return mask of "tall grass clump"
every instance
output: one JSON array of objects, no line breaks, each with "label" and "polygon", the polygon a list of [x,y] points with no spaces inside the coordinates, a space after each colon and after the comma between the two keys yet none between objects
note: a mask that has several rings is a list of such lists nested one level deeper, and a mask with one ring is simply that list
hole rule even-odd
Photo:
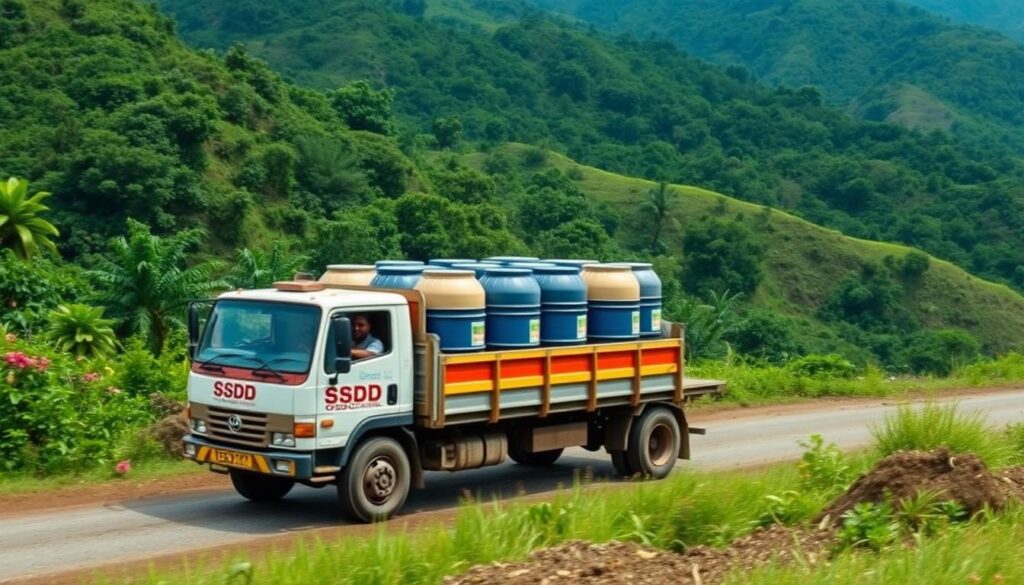
[{"label": "tall grass clump", "polygon": [[976,454],[991,468],[1006,465],[1011,459],[1013,451],[1000,434],[990,428],[984,415],[976,411],[966,413],[959,411],[956,404],[946,405],[927,403],[919,407],[901,406],[894,415],[888,415],[880,425],[874,425],[871,430],[874,446],[880,456],[884,457],[900,451],[919,450],[925,451],[944,446],[955,452],[970,452]]}]

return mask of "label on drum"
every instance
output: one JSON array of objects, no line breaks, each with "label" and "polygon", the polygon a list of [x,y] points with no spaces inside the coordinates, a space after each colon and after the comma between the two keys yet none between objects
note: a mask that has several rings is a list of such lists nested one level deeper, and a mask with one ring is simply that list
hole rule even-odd
[{"label": "label on drum", "polygon": [[531,319],[529,322],[529,343],[540,343],[540,319]]},{"label": "label on drum", "polygon": [[652,309],[652,322],[651,326],[653,331],[660,332],[661,328],[661,319],[662,309]]},{"label": "label on drum", "polygon": [[485,345],[485,322],[471,322],[471,346],[476,347]]},{"label": "label on drum", "polygon": [[639,335],[640,331],[640,311],[634,311],[631,313],[632,329],[632,335]]},{"label": "label on drum", "polygon": [[587,314],[577,315],[576,326],[576,339],[585,339],[587,336]]}]

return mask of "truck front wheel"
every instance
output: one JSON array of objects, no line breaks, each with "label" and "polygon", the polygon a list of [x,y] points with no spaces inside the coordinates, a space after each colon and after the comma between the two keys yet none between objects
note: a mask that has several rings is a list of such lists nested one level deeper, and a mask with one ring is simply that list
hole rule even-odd
[{"label": "truck front wheel", "polygon": [[358,445],[338,480],[338,495],[342,511],[352,519],[362,522],[370,522],[387,519],[397,513],[404,504],[410,490],[411,468],[408,456],[402,446],[396,441],[388,437],[374,437]]},{"label": "truck front wheel", "polygon": [[234,469],[230,469],[230,478],[235,490],[243,497],[254,502],[267,502],[279,500],[289,493],[296,482],[286,478],[265,475]]},{"label": "truck front wheel", "polygon": [[640,417],[635,420],[631,429],[626,454],[626,461],[631,469],[647,477],[662,479],[670,473],[677,459],[682,438],[680,428],[675,416],[669,409],[662,407],[649,407]]}]

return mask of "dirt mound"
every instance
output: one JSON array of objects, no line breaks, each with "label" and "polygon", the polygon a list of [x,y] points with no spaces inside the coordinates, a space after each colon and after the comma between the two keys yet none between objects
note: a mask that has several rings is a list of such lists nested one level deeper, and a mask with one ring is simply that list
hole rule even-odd
[{"label": "dirt mound", "polygon": [[[843,495],[834,501],[819,515],[817,522],[827,517],[832,524],[838,525],[844,512],[863,502],[879,503],[888,500],[896,507],[901,501],[925,491],[937,493],[939,500],[951,500],[959,503],[972,515],[986,506],[999,510],[1006,505],[1008,497],[1020,497],[1019,482],[1006,474],[1013,470],[1007,470],[999,477],[993,475],[979,458],[972,454],[952,454],[946,447],[929,452],[914,451],[894,454],[881,460],[871,471],[860,476]],[[1019,479],[1024,479],[1024,474],[1018,474]]]},{"label": "dirt mound", "polygon": [[682,554],[645,547],[632,543],[612,542],[601,544],[572,541],[559,546],[535,551],[528,561],[520,563],[496,563],[474,567],[465,574],[444,578],[444,585],[555,585],[559,583],[657,585],[668,583],[687,585],[709,585],[721,583],[730,569],[747,570],[763,565],[774,558],[785,565],[799,559],[811,565],[824,558],[833,536],[827,531],[796,531],[778,526],[772,526],[739,539],[726,548],[695,547]]}]

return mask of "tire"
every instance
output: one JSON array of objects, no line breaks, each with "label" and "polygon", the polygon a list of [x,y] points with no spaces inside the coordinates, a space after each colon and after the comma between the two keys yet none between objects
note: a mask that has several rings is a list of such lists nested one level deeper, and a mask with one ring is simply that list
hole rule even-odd
[{"label": "tire", "polygon": [[295,484],[293,480],[285,478],[254,473],[241,470],[231,469],[229,473],[231,481],[237,493],[253,502],[270,502],[279,500],[288,494]]},{"label": "tire", "polygon": [[626,451],[610,451],[612,464],[615,470],[620,476],[627,477],[632,477],[635,473],[630,466],[626,456]]},{"label": "tire", "polygon": [[634,422],[630,432],[626,456],[626,460],[633,471],[647,477],[661,479],[668,475],[675,465],[682,439],[679,425],[673,412],[665,407],[650,407]]},{"label": "tire", "polygon": [[561,448],[552,450],[537,452],[527,452],[516,449],[510,448],[508,454],[509,458],[519,464],[527,466],[542,467],[550,466],[556,462],[565,450]]},{"label": "tire", "polygon": [[398,513],[404,504],[410,490],[411,480],[411,467],[407,453],[397,441],[388,437],[374,437],[358,445],[338,480],[338,494],[340,507],[347,516],[355,521],[367,523],[387,519]]}]

